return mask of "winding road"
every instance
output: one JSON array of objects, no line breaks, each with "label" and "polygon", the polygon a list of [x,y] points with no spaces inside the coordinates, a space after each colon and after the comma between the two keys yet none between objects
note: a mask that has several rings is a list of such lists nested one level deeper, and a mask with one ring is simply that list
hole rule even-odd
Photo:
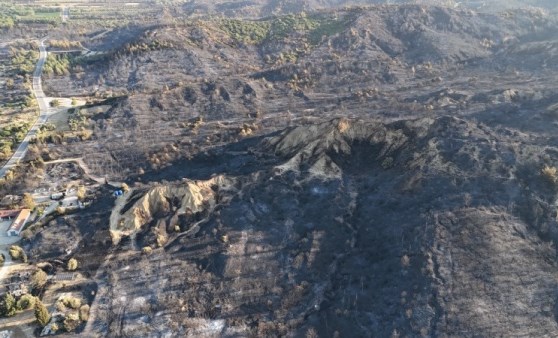
[{"label": "winding road", "polygon": [[40,113],[38,118],[34,124],[29,130],[27,134],[19,146],[10,159],[0,170],[0,179],[4,178],[8,171],[14,167],[24,158],[31,140],[37,133],[42,125],[47,121],[49,113],[49,109],[45,95],[42,89],[41,79],[41,75],[47,56],[47,52],[44,43],[47,39],[46,37],[39,42],[40,55],[33,75],[32,91],[38,102]]}]

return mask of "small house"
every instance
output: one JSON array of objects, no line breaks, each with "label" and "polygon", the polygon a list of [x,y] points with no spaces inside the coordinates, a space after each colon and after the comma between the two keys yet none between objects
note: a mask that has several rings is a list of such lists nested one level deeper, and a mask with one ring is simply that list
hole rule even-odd
[{"label": "small house", "polygon": [[31,214],[31,210],[29,209],[21,209],[15,218],[10,226],[7,231],[8,236],[19,236],[21,232],[26,224]]}]

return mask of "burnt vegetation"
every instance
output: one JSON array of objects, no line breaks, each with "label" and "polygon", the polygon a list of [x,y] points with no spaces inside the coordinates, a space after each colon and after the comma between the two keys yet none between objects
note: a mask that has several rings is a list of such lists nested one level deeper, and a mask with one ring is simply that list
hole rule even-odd
[{"label": "burnt vegetation", "polygon": [[[412,5],[380,5],[312,11],[326,2],[301,1],[189,2],[148,15],[145,23],[80,34],[55,30],[53,48],[85,48],[89,51],[58,54],[48,59],[43,85],[48,95],[83,99],[84,103],[70,108],[62,124],[40,130],[28,155],[29,173],[21,173],[1,188],[6,192],[39,185],[25,176],[98,177],[107,184],[87,182],[86,209],[67,213],[63,209],[33,225],[12,258],[32,262],[48,261],[47,274],[78,273],[84,278],[75,286],[61,286],[59,290],[80,294],[51,300],[66,312],[58,324],[85,336],[276,336],[336,337],[553,336],[557,334],[556,200],[558,191],[556,119],[558,115],[556,15],[539,9],[479,12],[464,8]],[[81,157],[88,170],[71,163],[43,164],[50,160]],[[3,130],[5,139],[17,138],[22,129]],[[37,292],[48,292],[52,284],[36,286]],[[11,316],[16,299],[6,299]]]}]

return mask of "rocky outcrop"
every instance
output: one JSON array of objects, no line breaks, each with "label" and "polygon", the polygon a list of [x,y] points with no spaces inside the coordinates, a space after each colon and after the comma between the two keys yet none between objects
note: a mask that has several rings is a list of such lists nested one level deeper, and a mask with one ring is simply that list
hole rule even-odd
[{"label": "rocky outcrop", "polygon": [[111,225],[110,227],[113,243],[117,244],[123,236],[135,236],[136,233],[145,229],[154,220],[158,217],[164,217],[196,214],[206,210],[210,210],[214,208],[216,203],[216,191],[219,189],[228,189],[229,182],[222,176],[219,176],[206,181],[195,181],[185,180],[179,184],[165,185],[156,186],[150,189],[146,193],[132,191],[123,196],[118,202],[111,216]]}]

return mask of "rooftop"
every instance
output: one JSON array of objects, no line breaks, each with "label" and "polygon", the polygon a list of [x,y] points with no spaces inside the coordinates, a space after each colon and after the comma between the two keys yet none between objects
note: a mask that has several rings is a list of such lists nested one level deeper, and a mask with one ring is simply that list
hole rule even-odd
[{"label": "rooftop", "polygon": [[19,214],[21,210],[11,209],[13,210],[0,210],[0,218],[15,217]]},{"label": "rooftop", "polygon": [[25,224],[31,213],[31,209],[22,209],[17,216],[8,230],[9,231],[14,231],[20,232],[23,227]]}]

